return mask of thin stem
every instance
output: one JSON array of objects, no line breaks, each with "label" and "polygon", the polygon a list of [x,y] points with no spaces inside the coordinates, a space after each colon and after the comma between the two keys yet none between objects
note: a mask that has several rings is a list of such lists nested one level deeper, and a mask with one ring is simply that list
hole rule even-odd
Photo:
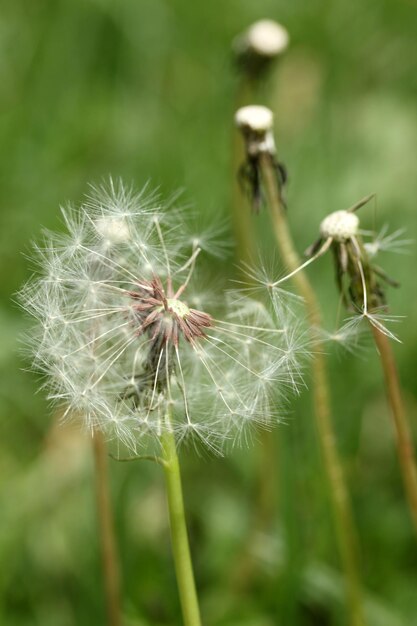
[{"label": "thin stem", "polygon": [[[247,263],[252,264],[255,258],[256,248],[253,233],[253,225],[251,215],[249,211],[242,211],[242,201],[241,203],[242,191],[240,181],[240,171],[241,165],[244,160],[244,151],[240,134],[237,130],[233,128],[231,165],[232,173],[232,195],[231,200],[232,222],[236,247],[236,259],[241,263]],[[240,82],[238,88],[234,110],[252,102],[254,93],[253,83],[244,76]]]},{"label": "thin stem", "polygon": [[[164,467],[171,532],[171,538],[177,581],[182,609],[184,626],[201,626],[201,621],[188,539],[186,524],[179,463],[176,448],[175,437],[169,428],[162,434],[162,456],[164,460]],[[171,418],[168,411],[166,418],[169,424]]]},{"label": "thin stem", "polygon": [[111,458],[115,461],[123,463],[138,461],[144,461],[144,460],[153,462],[164,466],[164,460],[156,455],[137,455],[126,457],[118,457],[112,454],[109,454],[110,458]]},{"label": "thin stem", "polygon": [[[350,613],[350,625],[360,626],[364,624],[357,558],[357,544],[350,502],[337,447],[331,419],[330,398],[323,347],[317,344],[316,338],[316,349],[312,364],[313,375],[315,418],[326,471],[328,478],[338,541],[343,565],[346,575],[347,590]],[[302,263],[296,251],[288,226],[285,209],[282,205],[276,172],[270,155],[266,153],[260,156],[260,166],[275,236],[288,271],[293,273]],[[313,289],[305,273],[301,271],[293,274],[293,279],[300,294],[304,299],[307,313],[312,329],[321,326],[321,312]]]},{"label": "thin stem", "polygon": [[[277,434],[261,428],[258,434],[258,450],[256,482],[254,488],[254,502],[252,508],[253,513],[248,536],[237,559],[231,575],[232,585],[238,590],[243,592],[247,590],[251,584],[256,567],[256,562],[253,555],[253,538],[258,534],[270,531],[278,505],[277,500],[277,489],[278,479],[276,470],[277,444]],[[241,166],[245,159],[245,154],[240,133],[235,128],[233,132],[231,161],[232,171],[232,187],[231,212],[235,243],[235,257],[241,267],[246,265],[252,266],[257,257],[256,231],[251,212],[247,206],[242,211],[242,186],[240,178]],[[239,79],[234,108],[235,111],[257,99],[256,95],[259,85],[244,72]],[[221,324],[229,324],[222,321]],[[274,471],[270,470],[275,467]]]},{"label": "thin stem", "polygon": [[388,399],[390,405],[397,438],[398,453],[410,509],[416,532],[417,532],[417,469],[410,429],[404,408],[398,374],[392,349],[389,338],[377,328],[371,324],[374,340],[376,345],[383,370],[385,380]]},{"label": "thin stem", "polygon": [[105,594],[107,607],[107,621],[109,626],[122,626],[120,591],[120,578],[116,544],[112,511],[110,499],[108,472],[108,458],[106,446],[103,436],[99,431],[95,431],[92,439],[95,465],[96,483],[96,496],[101,546]]},{"label": "thin stem", "polygon": [[280,279],[276,281],[272,284],[272,287],[275,287],[292,278],[297,274],[303,270],[309,265],[314,262],[320,257],[325,254],[333,242],[333,237],[328,237],[318,251],[312,256],[288,274]]}]

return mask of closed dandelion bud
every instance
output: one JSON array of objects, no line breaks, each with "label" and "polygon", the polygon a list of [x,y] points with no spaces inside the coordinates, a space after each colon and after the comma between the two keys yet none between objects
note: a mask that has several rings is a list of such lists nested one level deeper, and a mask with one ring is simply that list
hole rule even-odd
[{"label": "closed dandelion bud", "polygon": [[35,366],[43,371],[50,398],[63,404],[66,416],[76,416],[90,429],[99,429],[133,449],[158,441],[164,432],[171,431],[179,442],[191,436],[218,450],[229,440],[245,437],[254,425],[269,427],[279,419],[283,400],[288,389],[293,389],[299,382],[299,350],[294,331],[274,295],[271,309],[237,291],[215,295],[216,309],[204,305],[204,291],[196,267],[202,246],[219,254],[225,246],[213,244],[205,233],[189,236],[182,212],[172,206],[166,209],[160,206],[156,197],[132,193],[121,184],[97,189],[80,208],[63,210],[67,234],[46,233],[44,250],[38,250],[40,273],[21,290],[20,302],[38,320],[29,340]]}]

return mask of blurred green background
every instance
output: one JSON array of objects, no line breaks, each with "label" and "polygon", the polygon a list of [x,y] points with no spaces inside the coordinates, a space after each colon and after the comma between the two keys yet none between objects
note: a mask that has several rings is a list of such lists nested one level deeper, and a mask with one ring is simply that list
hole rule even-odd
[{"label": "blurred green background", "polygon": [[[258,100],[275,110],[278,149],[289,170],[289,219],[300,252],[315,238],[320,220],[328,212],[346,207],[375,190],[378,202],[360,210],[364,228],[406,228],[407,238],[417,237],[417,3],[412,0],[328,0],[193,2],[186,0],[35,0],[3,0],[0,11],[0,360],[0,623],[9,626],[80,626],[105,623],[94,501],[91,448],[76,427],[59,427],[24,360],[18,353],[19,337],[28,322],[11,297],[32,271],[26,256],[41,227],[60,228],[59,204],[81,201],[89,183],[114,175],[140,187],[148,180],[167,194],[184,187],[184,200],[200,212],[227,217],[230,213],[232,179],[231,152],[238,77],[229,56],[231,39],[254,20],[267,17],[281,21],[291,33],[291,48],[269,77]],[[184,483],[197,578],[205,624],[220,626],[337,626],[347,624],[340,567],[324,474],[311,412],[309,390],[290,405],[286,424],[275,431],[276,471],[270,487],[278,506],[273,527],[262,533],[250,533],[257,487],[256,470],[262,450],[256,445],[220,459],[183,452]],[[417,624],[417,547],[403,492],[378,360],[371,342],[365,350],[346,355],[329,348],[335,426],[349,481],[360,539],[361,563],[370,626],[411,626]],[[170,551],[161,469],[156,465],[111,463],[113,493],[124,580],[124,610],[127,626],[157,626],[182,623]],[[380,262],[402,287],[389,293],[392,313],[405,316],[396,329],[403,343],[395,348],[409,412],[416,436],[417,303],[415,246],[406,255],[386,255]],[[337,300],[330,260],[326,257],[308,270],[324,307],[328,327],[335,323]],[[274,254],[266,214],[258,217],[264,257]],[[246,585],[242,555],[249,536],[255,572]],[[233,259],[211,269],[228,280],[234,274]]]}]

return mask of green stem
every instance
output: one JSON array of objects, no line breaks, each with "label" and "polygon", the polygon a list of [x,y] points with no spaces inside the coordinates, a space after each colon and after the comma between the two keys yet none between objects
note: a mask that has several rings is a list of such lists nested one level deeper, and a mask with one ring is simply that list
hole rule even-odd
[{"label": "green stem", "polygon": [[101,547],[105,593],[107,608],[108,626],[122,626],[120,591],[120,579],[113,519],[110,497],[108,471],[108,456],[105,442],[101,432],[95,430],[93,438],[93,447],[95,464],[96,486],[96,496]]},{"label": "green stem", "polygon": [[372,331],[384,374],[388,399],[391,409],[397,440],[398,454],[403,475],[409,505],[416,532],[417,530],[417,470],[409,424],[405,412],[397,370],[391,345],[388,337],[372,325]]},{"label": "green stem", "polygon": [[[177,581],[181,604],[184,623],[185,626],[201,626],[201,621],[188,539],[187,533],[179,462],[176,449],[175,437],[169,429],[162,435],[162,457],[164,461],[163,465],[166,483],[167,495],[171,532],[171,538]],[[166,421],[170,422],[170,417],[168,413]]]},{"label": "green stem", "polygon": [[[258,435],[258,449],[257,468],[258,472],[256,478],[254,502],[252,509],[253,513],[248,536],[237,559],[231,575],[231,584],[238,592],[246,592],[252,582],[256,568],[256,562],[252,549],[254,536],[270,531],[277,508],[277,490],[278,480],[276,468],[277,449],[277,437],[276,433],[261,429]],[[242,209],[242,190],[239,178],[240,168],[245,159],[245,153],[240,133],[234,128],[232,146],[232,187],[231,210],[232,221],[235,243],[235,257],[237,264],[252,264],[256,258],[256,231],[249,206]],[[240,79],[236,96],[235,111],[246,105],[251,104],[255,98],[256,91],[254,82],[249,79],[247,75],[243,74]],[[241,271],[240,279],[250,282],[249,278]]]},{"label": "green stem", "polygon": [[[233,132],[231,157],[232,179],[231,215],[234,234],[234,238],[236,243],[236,260],[240,263],[252,263],[256,255],[256,248],[253,233],[253,225],[250,211],[242,211],[242,204],[241,200],[242,192],[239,177],[240,168],[244,160],[244,150],[239,132],[234,127]],[[253,84],[248,80],[244,78],[240,81],[236,98],[235,111],[241,107],[251,103],[253,96]]]},{"label": "green stem", "polygon": [[[346,575],[348,600],[350,611],[350,622],[352,626],[364,626],[359,572],[357,561],[357,543],[349,497],[338,452],[331,419],[330,397],[323,346],[317,344],[317,338],[314,339],[316,347],[312,364],[314,393],[315,418],[326,471],[328,478],[338,541],[343,565]],[[288,272],[296,270],[302,263],[296,251],[288,226],[285,209],[282,205],[276,172],[270,155],[265,153],[260,156],[260,166],[275,236]],[[294,275],[293,280],[299,292],[304,299],[307,313],[313,331],[321,325],[321,314],[315,293],[305,273],[301,271]]]}]

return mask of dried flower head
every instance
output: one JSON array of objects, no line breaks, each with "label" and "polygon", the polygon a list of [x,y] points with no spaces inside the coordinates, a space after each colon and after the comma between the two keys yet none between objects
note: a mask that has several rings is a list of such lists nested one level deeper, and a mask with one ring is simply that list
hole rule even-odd
[{"label": "dried flower head", "polygon": [[334,255],[336,271],[336,278],[339,290],[346,308],[356,313],[356,317],[349,320],[347,326],[337,332],[337,336],[349,336],[354,327],[362,318],[366,318],[372,325],[391,338],[396,339],[395,335],[385,327],[384,322],[393,320],[392,316],[385,315],[386,299],[381,280],[393,286],[399,286],[396,282],[389,278],[381,268],[375,264],[368,252],[370,244],[364,244],[362,237],[363,232],[359,228],[359,219],[355,212],[371,200],[373,194],[364,198],[347,210],[333,212],[323,219],[320,226],[320,236],[305,253],[310,258],[300,267],[282,280],[276,282],[276,286],[287,279],[331,249]]},{"label": "dried flower head", "polygon": [[270,161],[277,178],[278,187],[283,205],[285,206],[283,191],[288,177],[285,165],[279,161],[276,155],[276,148],[273,133],[273,113],[268,107],[257,105],[250,105],[238,109],[235,115],[235,123],[241,132],[245,143],[245,160],[238,173],[241,184],[248,195],[252,203],[253,210],[258,213],[263,203],[261,168],[261,159],[266,158]]},{"label": "dried flower head", "polygon": [[233,42],[232,48],[239,66],[253,78],[263,73],[268,68],[272,61],[282,55],[286,50],[289,44],[289,35],[285,27],[273,20],[267,19],[263,19],[255,22],[244,32],[236,37]]},{"label": "dried flower head", "polygon": [[[203,234],[190,237],[183,214],[176,207],[159,207],[156,196],[136,195],[121,185],[111,183],[109,188],[97,188],[80,208],[62,210],[68,234],[46,234],[44,248],[39,250],[41,274],[25,286],[19,295],[23,306],[37,318],[37,326],[31,337],[31,349],[35,366],[44,372],[51,399],[64,403],[66,416],[76,415],[91,429],[98,428],[132,448],[157,440],[168,428],[180,441],[192,434],[216,450],[226,441],[246,434],[253,425],[268,427],[280,416],[285,389],[296,386],[299,380],[298,349],[294,330],[283,315],[277,295],[272,296],[270,309],[238,292],[217,293],[215,306],[205,310],[203,279],[196,276],[195,267],[201,251],[200,242],[210,250],[210,240]],[[223,248],[213,245],[216,252]]]},{"label": "dried flower head", "polygon": [[330,213],[322,222],[320,226],[320,234],[325,239],[332,238],[335,242],[344,243],[358,235],[359,219],[356,214],[345,210]]}]

